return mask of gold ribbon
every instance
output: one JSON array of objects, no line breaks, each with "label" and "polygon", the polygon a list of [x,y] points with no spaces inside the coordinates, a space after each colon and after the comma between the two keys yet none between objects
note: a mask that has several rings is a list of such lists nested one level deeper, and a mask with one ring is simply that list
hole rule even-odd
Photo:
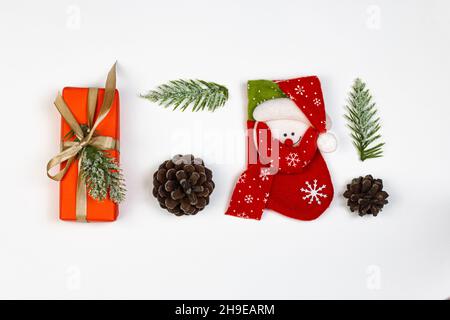
[{"label": "gold ribbon", "polygon": [[[87,115],[88,121],[87,125],[89,129],[86,136],[81,127],[68,107],[60,93],[58,93],[54,103],[58,111],[73,131],[77,141],[65,141],[62,145],[62,151],[50,160],[47,165],[47,173],[48,177],[56,181],[62,180],[71,165],[76,159],[77,155],[84,152],[84,148],[89,145],[102,150],[120,149],[118,142],[113,137],[94,135],[96,129],[109,113],[111,109],[116,87],[116,62],[110,70],[106,79],[104,98],[98,115],[94,122],[97,100],[98,88],[89,88],[88,94]],[[78,164],[77,193],[76,196],[76,220],[86,222],[87,212],[87,205],[86,182],[80,173],[80,166],[81,160]],[[67,161],[65,167],[54,174],[49,173],[53,168]]]}]

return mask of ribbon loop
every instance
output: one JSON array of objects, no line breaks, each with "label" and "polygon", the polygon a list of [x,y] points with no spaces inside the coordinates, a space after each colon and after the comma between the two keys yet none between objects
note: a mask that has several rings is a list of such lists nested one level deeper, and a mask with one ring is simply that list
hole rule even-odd
[{"label": "ribbon loop", "polygon": [[73,131],[76,137],[80,140],[84,138],[84,134],[81,128],[76,119],[65,102],[63,98],[59,92],[54,102],[55,105],[57,109],[61,115]]}]

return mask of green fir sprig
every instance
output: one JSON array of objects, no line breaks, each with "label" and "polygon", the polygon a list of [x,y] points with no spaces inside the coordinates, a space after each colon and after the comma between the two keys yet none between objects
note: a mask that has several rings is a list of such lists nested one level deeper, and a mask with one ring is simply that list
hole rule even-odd
[{"label": "green fir sprig", "polygon": [[80,159],[81,163],[80,173],[86,182],[88,194],[94,199],[98,201],[105,200],[109,193],[109,198],[115,203],[121,203],[125,198],[126,191],[125,186],[125,181],[118,163],[114,158],[110,156],[104,151],[98,149],[92,146],[86,146],[83,151]]},{"label": "green fir sprig", "polygon": [[361,79],[357,78],[354,82],[352,89],[349,95],[348,103],[346,107],[347,113],[345,116],[348,122],[348,126],[351,130],[351,136],[353,140],[353,143],[357,150],[361,161],[368,159],[382,157],[383,153],[382,147],[384,146],[385,142],[378,142],[381,137],[380,130],[380,118],[376,116],[377,112],[376,105],[372,100],[372,96],[366,86],[366,85]]},{"label": "green fir sprig", "polygon": [[228,89],[224,86],[213,82],[209,82],[202,80],[181,80],[173,80],[159,86],[154,90],[149,91],[146,95],[141,95],[141,97],[147,99],[152,102],[156,102],[160,105],[164,106],[164,108],[173,107],[173,110],[179,109],[184,111],[192,104],[192,111],[202,111],[206,109],[210,111],[214,111],[218,108],[224,105],[228,98]]}]

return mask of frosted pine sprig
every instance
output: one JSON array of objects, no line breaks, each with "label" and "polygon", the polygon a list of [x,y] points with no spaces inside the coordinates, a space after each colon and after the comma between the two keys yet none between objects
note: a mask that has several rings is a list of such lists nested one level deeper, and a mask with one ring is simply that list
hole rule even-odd
[{"label": "frosted pine sprig", "polygon": [[165,108],[173,107],[173,110],[179,109],[184,111],[192,104],[192,111],[202,111],[207,108],[210,111],[214,111],[218,108],[224,105],[228,98],[228,89],[224,86],[213,82],[209,82],[202,80],[184,80],[183,79],[170,81],[166,84],[161,85],[154,90],[149,91],[146,95],[141,95],[141,97],[157,103]]},{"label": "frosted pine sprig", "polygon": [[382,157],[383,153],[382,147],[384,146],[385,142],[377,142],[381,137],[379,131],[381,127],[379,122],[380,118],[376,116],[377,112],[376,105],[372,100],[372,96],[366,86],[366,85],[361,79],[357,78],[352,87],[346,108],[348,113],[345,116],[348,122],[348,126],[351,130],[351,136],[353,140],[353,143],[357,150],[361,161],[372,158]]},{"label": "frosted pine sprig", "polygon": [[92,146],[86,146],[82,153],[80,160],[81,162],[81,166],[80,173],[86,182],[88,193],[92,198],[98,201],[105,200],[109,193],[109,197],[113,202],[118,203],[122,202],[125,198],[126,191],[125,186],[125,181],[119,165],[114,158],[110,157],[107,153]]}]

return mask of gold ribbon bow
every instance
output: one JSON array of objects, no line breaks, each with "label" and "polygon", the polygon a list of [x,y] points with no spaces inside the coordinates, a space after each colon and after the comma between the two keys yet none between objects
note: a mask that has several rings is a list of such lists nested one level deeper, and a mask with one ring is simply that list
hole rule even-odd
[{"label": "gold ribbon bow", "polygon": [[[50,160],[47,165],[47,173],[48,177],[56,181],[62,180],[72,163],[75,161],[78,154],[83,152],[84,148],[89,145],[97,148],[101,150],[109,150],[114,149],[118,150],[118,142],[113,137],[94,135],[95,131],[99,124],[103,121],[110,111],[115,94],[116,84],[116,62],[110,70],[106,79],[104,98],[98,115],[94,123],[94,118],[96,109],[98,88],[89,88],[88,95],[87,115],[88,121],[87,125],[89,129],[86,135],[65,102],[59,92],[54,102],[58,111],[73,131],[77,139],[74,141],[64,141],[62,147],[62,151]],[[76,199],[76,221],[86,221],[87,213],[86,181],[80,173],[80,165],[81,161],[79,161],[78,166],[77,190]],[[66,165],[55,174],[49,173],[53,168],[60,165],[67,160]]]}]

